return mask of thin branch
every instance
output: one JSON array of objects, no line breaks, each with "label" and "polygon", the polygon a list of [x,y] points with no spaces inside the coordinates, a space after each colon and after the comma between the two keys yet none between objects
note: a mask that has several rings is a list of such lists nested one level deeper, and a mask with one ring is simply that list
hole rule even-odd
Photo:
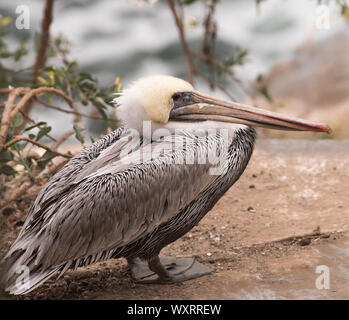
[{"label": "thin branch", "polygon": [[57,95],[64,99],[68,104],[69,106],[73,107],[73,101],[63,92],[57,89],[53,88],[43,87],[42,87],[35,89],[31,90],[23,96],[23,97],[19,102],[14,110],[13,109],[10,116],[12,120],[17,113],[25,106],[32,97],[37,95],[41,93],[52,93]]},{"label": "thin branch", "polygon": [[4,197],[6,203],[9,203],[17,199],[23,195],[24,194],[28,192],[28,190],[34,186],[42,183],[42,180],[46,178],[46,175],[53,175],[61,168],[71,159],[68,158],[60,158],[60,160],[54,163],[50,166],[45,166],[47,167],[38,174],[38,175],[34,177],[34,180],[30,180],[23,183],[17,190],[17,191],[12,192],[7,196]]},{"label": "thin branch", "polygon": [[215,21],[214,20],[215,8],[217,3],[218,2],[214,0],[210,2],[212,3],[207,5],[208,7],[207,13],[203,23],[204,27],[204,34],[200,49],[200,55],[197,55],[196,60],[194,64],[195,68],[196,71],[200,63],[202,56],[209,56],[213,58],[214,56],[214,45],[216,37],[217,29],[217,25]]},{"label": "thin branch", "polygon": [[[25,112],[21,110],[22,111],[20,111],[25,118],[30,122],[34,124],[36,123],[32,118],[28,116]],[[44,135],[46,136],[50,139],[55,142],[57,141],[54,137],[47,133]],[[40,129],[42,129],[42,126],[38,125],[40,126],[36,126]]]},{"label": "thin branch", "polygon": [[48,174],[52,176],[53,175],[65,165],[70,159],[66,158],[64,158],[57,162],[52,164],[52,166],[48,166],[42,171],[40,173],[36,178],[35,176],[35,181],[39,181],[45,178],[45,174],[46,176]]},{"label": "thin branch", "polygon": [[193,50],[188,44],[186,38],[183,20],[183,7],[181,1],[177,0],[166,0],[174,18],[176,26],[179,32],[180,42],[187,62],[188,76],[189,82],[193,84],[195,76],[198,76],[205,80],[213,90],[216,87],[226,94],[230,98],[235,100],[225,87],[219,84],[215,79],[210,77],[199,71],[199,65],[202,60],[206,62],[207,64],[217,68],[229,76],[232,80],[236,82],[244,92],[248,92],[241,80],[237,78],[232,70],[216,60],[214,56],[214,48],[217,32],[217,24],[214,18],[216,6],[218,2],[217,0],[206,1],[207,12],[203,23],[204,31],[203,37],[199,51]]},{"label": "thin branch", "polygon": [[232,94],[231,95],[227,89],[216,82],[201,72],[199,71],[197,71],[197,74],[209,84],[209,85],[214,86],[221,90],[223,92],[232,100],[238,101],[237,100]]},{"label": "thin branch", "polygon": [[53,146],[52,145],[53,150],[57,150],[60,145],[66,141],[69,137],[75,133],[75,131],[76,130],[72,129],[70,130],[69,130],[65,133],[58,139],[57,140]]},{"label": "thin branch", "polygon": [[0,89],[0,94],[2,95],[9,94],[12,89],[13,91],[13,88],[4,88]]},{"label": "thin branch", "polygon": [[37,54],[35,63],[34,65],[33,84],[37,84],[37,79],[46,63],[47,57],[47,48],[49,44],[50,38],[49,30],[53,19],[53,6],[54,0],[46,0],[45,5],[44,11],[44,15],[41,26],[41,33],[39,49]]},{"label": "thin branch", "polygon": [[27,141],[39,147],[51,152],[56,153],[56,154],[65,158],[71,158],[72,156],[73,155],[65,154],[61,153],[56,151],[45,145],[39,142],[24,136],[16,136],[13,138],[7,143],[4,146],[5,149],[16,143],[20,141]]},{"label": "thin branch", "polygon": [[[65,109],[58,107],[40,99],[41,98],[36,98],[37,101],[44,106],[51,109],[59,111],[65,113],[71,114],[88,118],[98,120],[102,120],[104,119],[100,116],[96,116],[90,115],[83,113],[75,111]],[[109,118],[107,119],[114,121],[118,121],[114,118]]]},{"label": "thin branch", "polygon": [[215,59],[212,55],[209,55],[203,52],[204,51],[199,51],[191,50],[191,54],[199,57],[199,58],[204,60],[210,64],[211,64],[224,72],[229,74],[235,81],[239,81],[238,78],[237,80],[233,71],[226,67]]},{"label": "thin branch", "polygon": [[[174,0],[167,0],[168,4],[173,16],[179,33],[181,44],[182,47],[184,52],[188,67],[188,81],[192,84],[194,83],[194,79],[195,69],[191,58],[190,49],[186,39],[184,27],[183,22],[183,14],[180,17],[179,15],[176,8],[176,4]],[[183,13],[181,4],[177,2],[179,7],[181,10]]]},{"label": "thin branch", "polygon": [[[12,121],[18,112],[23,111],[22,110],[31,99],[33,97],[42,93],[52,93],[57,95],[61,97],[73,108],[73,101],[69,97],[65,95],[65,93],[57,89],[45,87],[41,87],[36,89],[30,90],[26,88],[17,88],[11,91],[10,92],[8,101],[6,102],[5,109],[3,113],[1,121],[0,134],[0,151],[3,151],[5,141],[8,133],[9,127]],[[15,105],[16,99],[19,95],[25,93],[17,105]]]},{"label": "thin branch", "polygon": [[[52,22],[53,16],[52,12],[53,10],[53,6],[54,0],[46,0],[45,4],[43,20],[41,26],[41,34],[39,48],[36,57],[33,69],[33,75],[32,82],[35,86],[38,80],[38,76],[41,74],[42,70],[45,66],[47,58],[47,49],[49,45],[50,38],[49,33],[50,26]],[[24,106],[24,112],[29,115],[33,105],[31,101]],[[25,125],[24,122],[20,127],[16,128],[15,133],[19,133]]]},{"label": "thin branch", "polygon": [[27,190],[31,187],[33,186],[34,182],[32,181],[28,181],[24,183],[17,189],[17,190],[10,194],[8,198],[6,200],[7,203],[9,203],[17,199],[24,194],[26,194]]},{"label": "thin branch", "polygon": [[[206,60],[208,63],[216,67],[221,70],[229,76],[234,81],[238,84],[242,91],[244,91],[247,95],[248,91],[248,90],[240,79],[237,78],[234,73],[231,69],[226,67],[215,59],[215,58],[209,55],[207,55],[202,52],[191,50],[191,54],[194,55],[202,57],[202,59]],[[210,80],[211,81],[213,86],[216,86],[223,91],[223,87],[219,85],[216,81]],[[201,72],[201,76],[202,78],[202,74]],[[198,70],[197,73],[199,73]]]},{"label": "thin branch", "polygon": [[0,152],[4,148],[4,144],[6,140],[9,128],[13,118],[11,118],[11,114],[16,105],[16,100],[19,95],[20,95],[21,89],[22,88],[18,88],[13,90],[9,92],[8,100],[6,101],[4,110],[2,114],[1,120],[0,131]]}]

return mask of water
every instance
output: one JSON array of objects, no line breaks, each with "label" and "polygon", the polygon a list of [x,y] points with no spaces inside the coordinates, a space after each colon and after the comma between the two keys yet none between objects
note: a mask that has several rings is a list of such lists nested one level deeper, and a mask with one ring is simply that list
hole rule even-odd
[{"label": "water", "polygon": [[[107,85],[113,82],[117,74],[127,83],[140,76],[155,73],[171,73],[185,75],[185,66],[182,62],[177,33],[173,20],[165,1],[160,1],[153,5],[137,6],[135,1],[117,1],[111,0],[97,1],[75,0],[71,1],[55,1],[52,35],[64,34],[73,44],[71,55],[78,60],[83,69],[96,73],[103,84]],[[291,0],[293,1],[267,0],[257,7],[254,0],[244,0],[232,1],[222,0],[217,6],[218,38],[229,47],[236,44],[249,49],[250,55],[247,64],[237,69],[240,76],[247,80],[253,80],[257,74],[265,72],[276,62],[289,58],[297,47],[303,43],[314,32],[316,39],[321,40],[346,27],[344,19],[336,17],[336,6],[332,11],[330,30],[315,30],[317,1]],[[0,10],[5,13],[14,15],[15,8],[19,3],[29,6],[31,14],[31,37],[39,28],[43,5],[42,0],[5,0],[0,5]],[[202,7],[199,3],[188,7],[187,20],[200,20],[203,15]],[[201,37],[202,27],[188,28],[188,40],[194,41]],[[23,31],[17,30],[16,34],[18,38]],[[231,56],[228,51],[222,55]],[[175,54],[168,50],[173,49]]]},{"label": "water", "polygon": [[[301,300],[308,299],[348,299],[349,295],[349,270],[348,257],[349,259],[348,238],[333,241],[319,245],[314,249],[313,258],[315,261],[306,266],[295,268],[282,274],[260,277],[251,278],[232,284],[227,283],[227,287],[225,288],[226,298],[237,299],[297,299]],[[309,257],[305,256],[303,261],[308,262]],[[293,258],[289,257],[290,266]],[[325,276],[329,277],[325,283]],[[323,278],[316,280],[319,276]]]},{"label": "water", "polygon": [[[170,12],[165,1],[158,1],[155,5],[137,6],[136,1],[108,0],[98,1],[75,0],[71,1],[55,1],[54,18],[51,30],[52,35],[56,36],[61,33],[67,37],[73,45],[71,49],[71,57],[77,59],[82,70],[89,72],[97,76],[103,86],[108,86],[114,82],[116,76],[120,76],[125,86],[138,77],[153,74],[162,73],[185,77],[186,73],[186,66],[178,39],[178,35]],[[317,1],[291,0],[293,1],[267,0],[257,7],[254,0],[239,0],[233,1],[221,0],[217,7],[218,33],[217,55],[222,59],[230,57],[236,45],[249,49],[249,54],[246,64],[235,68],[235,72],[248,88],[258,75],[266,72],[276,63],[290,58],[298,47],[311,37],[318,41],[322,41],[348,26],[343,18],[338,17],[338,8],[331,3],[332,12],[329,30],[320,30],[315,29]],[[30,8],[31,30],[16,30],[12,25],[11,34],[18,38],[33,38],[35,31],[39,31],[43,8],[43,0],[5,0],[0,3],[0,11],[5,15],[15,16],[16,5],[25,4]],[[199,21],[203,16],[203,7],[198,3],[188,7],[187,21],[195,20]],[[202,33],[201,26],[187,29],[188,40],[192,44],[198,44]],[[246,93],[230,82],[229,89],[242,100]],[[36,112],[37,117],[51,118],[51,113],[46,109]],[[64,128],[66,114],[52,120]],[[33,54],[19,67],[29,66],[34,59]],[[197,87],[202,90],[210,91],[206,84],[198,82]],[[224,96],[217,91],[216,95]]]}]

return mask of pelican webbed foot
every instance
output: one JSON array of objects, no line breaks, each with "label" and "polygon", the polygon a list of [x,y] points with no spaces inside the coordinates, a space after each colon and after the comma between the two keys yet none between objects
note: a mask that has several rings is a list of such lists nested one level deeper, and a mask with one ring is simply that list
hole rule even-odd
[{"label": "pelican webbed foot", "polygon": [[128,263],[131,271],[131,275],[134,280],[139,283],[148,283],[146,284],[155,283],[175,283],[200,277],[212,273],[213,270],[200,263],[194,257],[176,258],[178,259],[166,256],[156,256],[147,262],[138,258],[128,259]]}]

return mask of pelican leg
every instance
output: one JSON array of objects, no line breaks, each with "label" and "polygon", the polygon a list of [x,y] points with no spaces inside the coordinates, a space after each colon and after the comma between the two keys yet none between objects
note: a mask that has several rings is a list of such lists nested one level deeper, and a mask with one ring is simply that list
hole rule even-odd
[{"label": "pelican leg", "polygon": [[155,256],[147,262],[138,258],[131,259],[127,259],[131,272],[132,278],[139,283],[174,283],[196,278],[206,275],[214,271],[200,263],[194,258],[190,257],[186,258],[175,258],[164,256]]}]

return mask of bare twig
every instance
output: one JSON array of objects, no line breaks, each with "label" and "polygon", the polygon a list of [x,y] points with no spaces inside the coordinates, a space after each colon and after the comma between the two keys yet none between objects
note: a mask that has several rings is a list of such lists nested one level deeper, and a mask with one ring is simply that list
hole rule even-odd
[{"label": "bare twig", "polygon": [[73,102],[65,93],[60,90],[53,88],[43,87],[42,87],[28,91],[19,102],[14,110],[12,110],[11,115],[11,121],[17,113],[26,105],[31,98],[42,93],[52,93],[57,95],[64,99],[68,104],[69,106],[73,107]]},{"label": "bare twig", "polygon": [[56,151],[45,145],[39,142],[24,136],[15,136],[15,137],[5,144],[4,147],[5,149],[16,143],[20,141],[27,141],[39,147],[51,152],[56,153],[56,154],[65,158],[71,158],[72,156],[73,155],[65,154],[61,153]]},{"label": "bare twig", "polygon": [[[3,151],[5,141],[7,136],[9,127],[16,114],[21,111],[32,98],[42,93],[52,93],[57,95],[61,97],[73,108],[73,101],[63,92],[57,89],[45,87],[41,87],[36,89],[30,90],[27,88],[17,88],[10,91],[8,100],[5,105],[5,109],[3,113],[1,121],[0,134],[0,151]],[[16,106],[15,101],[19,95],[25,93]]]},{"label": "bare twig", "polygon": [[45,175],[53,175],[66,164],[69,160],[68,158],[65,158],[55,163],[50,166],[47,166],[35,179],[35,181],[39,181],[43,179],[44,179]]},{"label": "bare twig", "polygon": [[199,51],[191,50],[191,54],[195,55],[201,59],[205,60],[208,63],[214,66],[231,76],[231,78],[235,81],[240,82],[240,80],[236,78],[236,77],[233,71],[230,69],[226,67],[221,63],[216,60],[212,55],[205,54],[203,51]]},{"label": "bare twig", "polygon": [[53,150],[57,150],[60,145],[66,141],[69,137],[75,133],[75,131],[76,130],[72,129],[70,130],[69,130],[65,133],[59,138],[57,139],[56,143],[52,146]]},{"label": "bare twig", "polygon": [[232,69],[219,62],[215,58],[214,48],[217,32],[217,24],[214,18],[216,6],[219,1],[215,0],[205,1],[207,11],[203,22],[204,32],[202,42],[199,50],[194,50],[188,45],[184,28],[183,7],[181,1],[177,0],[166,0],[174,18],[176,26],[179,32],[180,42],[187,62],[188,70],[188,76],[189,82],[193,84],[195,76],[201,77],[213,89],[217,87],[219,89],[232,99],[234,98],[225,87],[217,82],[214,77],[205,74],[199,71],[199,66],[202,61],[222,71],[223,73],[228,75],[244,92],[248,92],[241,80],[236,77]]},{"label": "bare twig", "polygon": [[9,94],[10,91],[14,89],[8,88],[3,88],[1,89],[0,90],[0,94],[2,95]]},{"label": "bare twig", "polygon": [[[47,46],[48,48],[50,38],[49,33],[50,26],[52,22],[53,16],[52,12],[53,10],[53,6],[54,0],[46,0],[45,4],[43,20],[41,26],[41,35],[39,47],[36,57],[33,69],[33,75],[32,82],[34,85],[37,84],[38,78],[42,71],[45,66],[47,58]],[[30,114],[30,112],[33,106],[32,101],[31,101],[25,105],[23,110],[26,114]],[[16,128],[15,133],[17,133],[21,131],[25,125],[25,122],[18,128]]]},{"label": "bare twig", "polygon": [[[186,39],[184,26],[183,19],[183,11],[181,3],[177,1],[173,0],[167,0],[168,4],[173,16],[178,30],[181,43],[185,56],[187,62],[188,70],[188,80],[192,85],[194,82],[195,67],[192,61],[191,56],[190,49]],[[178,11],[177,8],[175,7],[178,7]],[[180,12],[181,14],[178,13]],[[177,6],[176,5],[177,2]]]},{"label": "bare twig", "polygon": [[54,0],[46,0],[44,11],[44,15],[41,26],[41,35],[39,48],[34,66],[33,84],[37,84],[37,79],[46,63],[47,57],[47,48],[49,43],[50,37],[49,31],[52,21],[53,17],[52,13]]},{"label": "bare twig", "polygon": [[209,62],[206,57],[207,56],[213,59],[214,57],[214,46],[216,38],[217,30],[217,25],[214,19],[215,9],[217,1],[216,0],[212,0],[210,4],[207,5],[208,7],[206,16],[204,20],[204,34],[200,49],[200,54],[196,56],[195,66],[195,70],[197,70],[200,63],[202,57],[205,57],[207,62]]},{"label": "bare twig", "polygon": [[12,119],[11,114],[16,105],[16,100],[18,96],[19,96],[21,92],[21,88],[16,88],[18,89],[11,90],[8,97],[8,100],[6,101],[4,110],[2,114],[1,120],[0,133],[0,152],[4,148],[4,144],[6,140],[8,132]]},{"label": "bare twig", "polygon": [[[39,98],[35,99],[41,104],[46,107],[52,109],[65,113],[71,114],[88,118],[98,120],[102,120],[104,119],[100,116],[96,116],[90,115],[83,113],[75,111],[69,110],[64,109],[53,105]],[[116,121],[118,121],[114,118],[109,118],[109,120]]]},{"label": "bare twig", "polygon": [[212,86],[214,86],[221,90],[223,92],[232,100],[238,101],[237,100],[224,86],[222,86],[204,74],[199,71],[197,71],[197,74],[208,83]]},{"label": "bare twig", "polygon": [[24,182],[17,190],[10,194],[8,198],[6,199],[7,201],[5,202],[9,203],[19,198],[24,194],[26,193],[29,188],[33,186],[33,181],[26,181],[28,182]]},{"label": "bare twig", "polygon": [[33,187],[38,184],[42,183],[44,179],[47,179],[46,175],[53,175],[61,168],[71,159],[68,158],[60,158],[60,160],[54,163],[50,166],[45,166],[47,167],[43,170],[33,179],[26,181],[15,191],[10,193],[9,195],[4,197],[5,199],[5,203],[9,203],[19,198],[24,194],[25,194]]},{"label": "bare twig", "polygon": [[[35,121],[24,112],[22,111],[20,111],[24,117],[25,118],[30,122],[34,124],[35,124]],[[56,139],[49,134],[47,133],[44,135],[46,136],[53,141],[56,142]],[[40,126],[36,126],[40,129],[43,127],[39,125]]]}]

